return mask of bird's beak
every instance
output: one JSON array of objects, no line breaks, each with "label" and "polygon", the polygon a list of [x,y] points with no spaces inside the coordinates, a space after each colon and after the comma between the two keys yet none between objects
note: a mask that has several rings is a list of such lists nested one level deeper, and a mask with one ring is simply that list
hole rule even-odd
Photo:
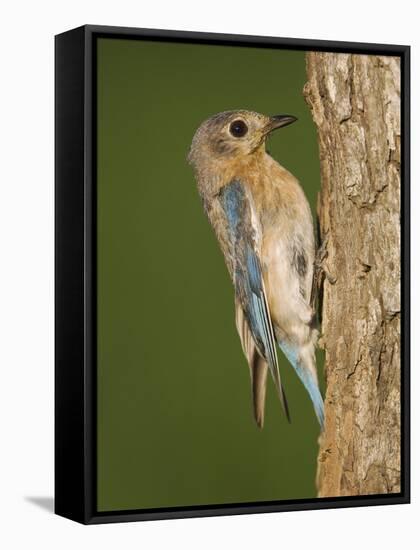
[{"label": "bird's beak", "polygon": [[265,129],[265,133],[267,134],[274,130],[291,124],[297,120],[296,116],[288,115],[275,115],[270,117],[269,121]]}]

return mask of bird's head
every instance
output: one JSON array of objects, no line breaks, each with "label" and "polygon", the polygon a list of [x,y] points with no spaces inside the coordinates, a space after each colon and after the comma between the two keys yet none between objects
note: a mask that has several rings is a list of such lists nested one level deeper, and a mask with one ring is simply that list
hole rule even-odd
[{"label": "bird's head", "polygon": [[196,168],[202,163],[222,161],[227,161],[252,154],[264,147],[267,136],[274,130],[288,125],[296,121],[296,117],[289,115],[283,115],[267,116],[256,112],[243,110],[221,112],[211,117],[202,123],[194,135],[188,157],[188,161]]}]

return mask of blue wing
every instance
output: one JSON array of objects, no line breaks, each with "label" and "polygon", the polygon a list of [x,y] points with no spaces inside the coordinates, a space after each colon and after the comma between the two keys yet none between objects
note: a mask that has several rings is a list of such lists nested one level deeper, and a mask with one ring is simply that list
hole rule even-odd
[{"label": "blue wing", "polygon": [[252,205],[245,187],[239,180],[234,180],[221,190],[220,199],[227,220],[231,250],[234,268],[234,280],[236,295],[242,308],[258,352],[266,360],[275,383],[279,396],[287,417],[290,420],[285,394],[281,382],[278,364],[275,338],[264,286],[259,255],[257,233],[258,229],[255,225],[255,216],[252,209]]}]

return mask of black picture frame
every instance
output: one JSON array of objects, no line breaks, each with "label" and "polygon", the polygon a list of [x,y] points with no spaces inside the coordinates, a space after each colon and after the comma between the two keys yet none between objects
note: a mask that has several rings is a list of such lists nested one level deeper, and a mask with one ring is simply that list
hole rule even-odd
[{"label": "black picture frame", "polygon": [[[85,524],[287,511],[406,503],[410,501],[410,282],[410,46],[218,34],[86,25],[58,35],[55,39],[55,260],[55,513]],[[401,286],[403,310],[401,318],[402,326],[401,404],[402,408],[402,465],[401,494],[263,502],[248,504],[216,505],[107,512],[98,512],[96,506],[96,358],[95,354],[96,322],[96,247],[95,238],[96,216],[96,133],[96,107],[96,42],[99,37],[205,44],[229,45],[254,47],[399,56],[401,60],[402,182],[402,223]]]}]

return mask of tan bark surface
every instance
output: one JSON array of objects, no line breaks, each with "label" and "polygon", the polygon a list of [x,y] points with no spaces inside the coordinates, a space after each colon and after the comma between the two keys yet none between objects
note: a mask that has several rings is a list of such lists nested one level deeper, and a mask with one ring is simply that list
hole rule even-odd
[{"label": "tan bark surface", "polygon": [[400,491],[400,67],[398,58],[316,52],[308,52],[307,57],[307,82],[304,92],[318,130],[321,170],[321,188],[318,210],[321,238],[327,237],[326,253],[323,263],[326,275],[322,284],[322,344],[326,353],[326,429],[320,440],[317,483],[320,497],[392,493]]}]

